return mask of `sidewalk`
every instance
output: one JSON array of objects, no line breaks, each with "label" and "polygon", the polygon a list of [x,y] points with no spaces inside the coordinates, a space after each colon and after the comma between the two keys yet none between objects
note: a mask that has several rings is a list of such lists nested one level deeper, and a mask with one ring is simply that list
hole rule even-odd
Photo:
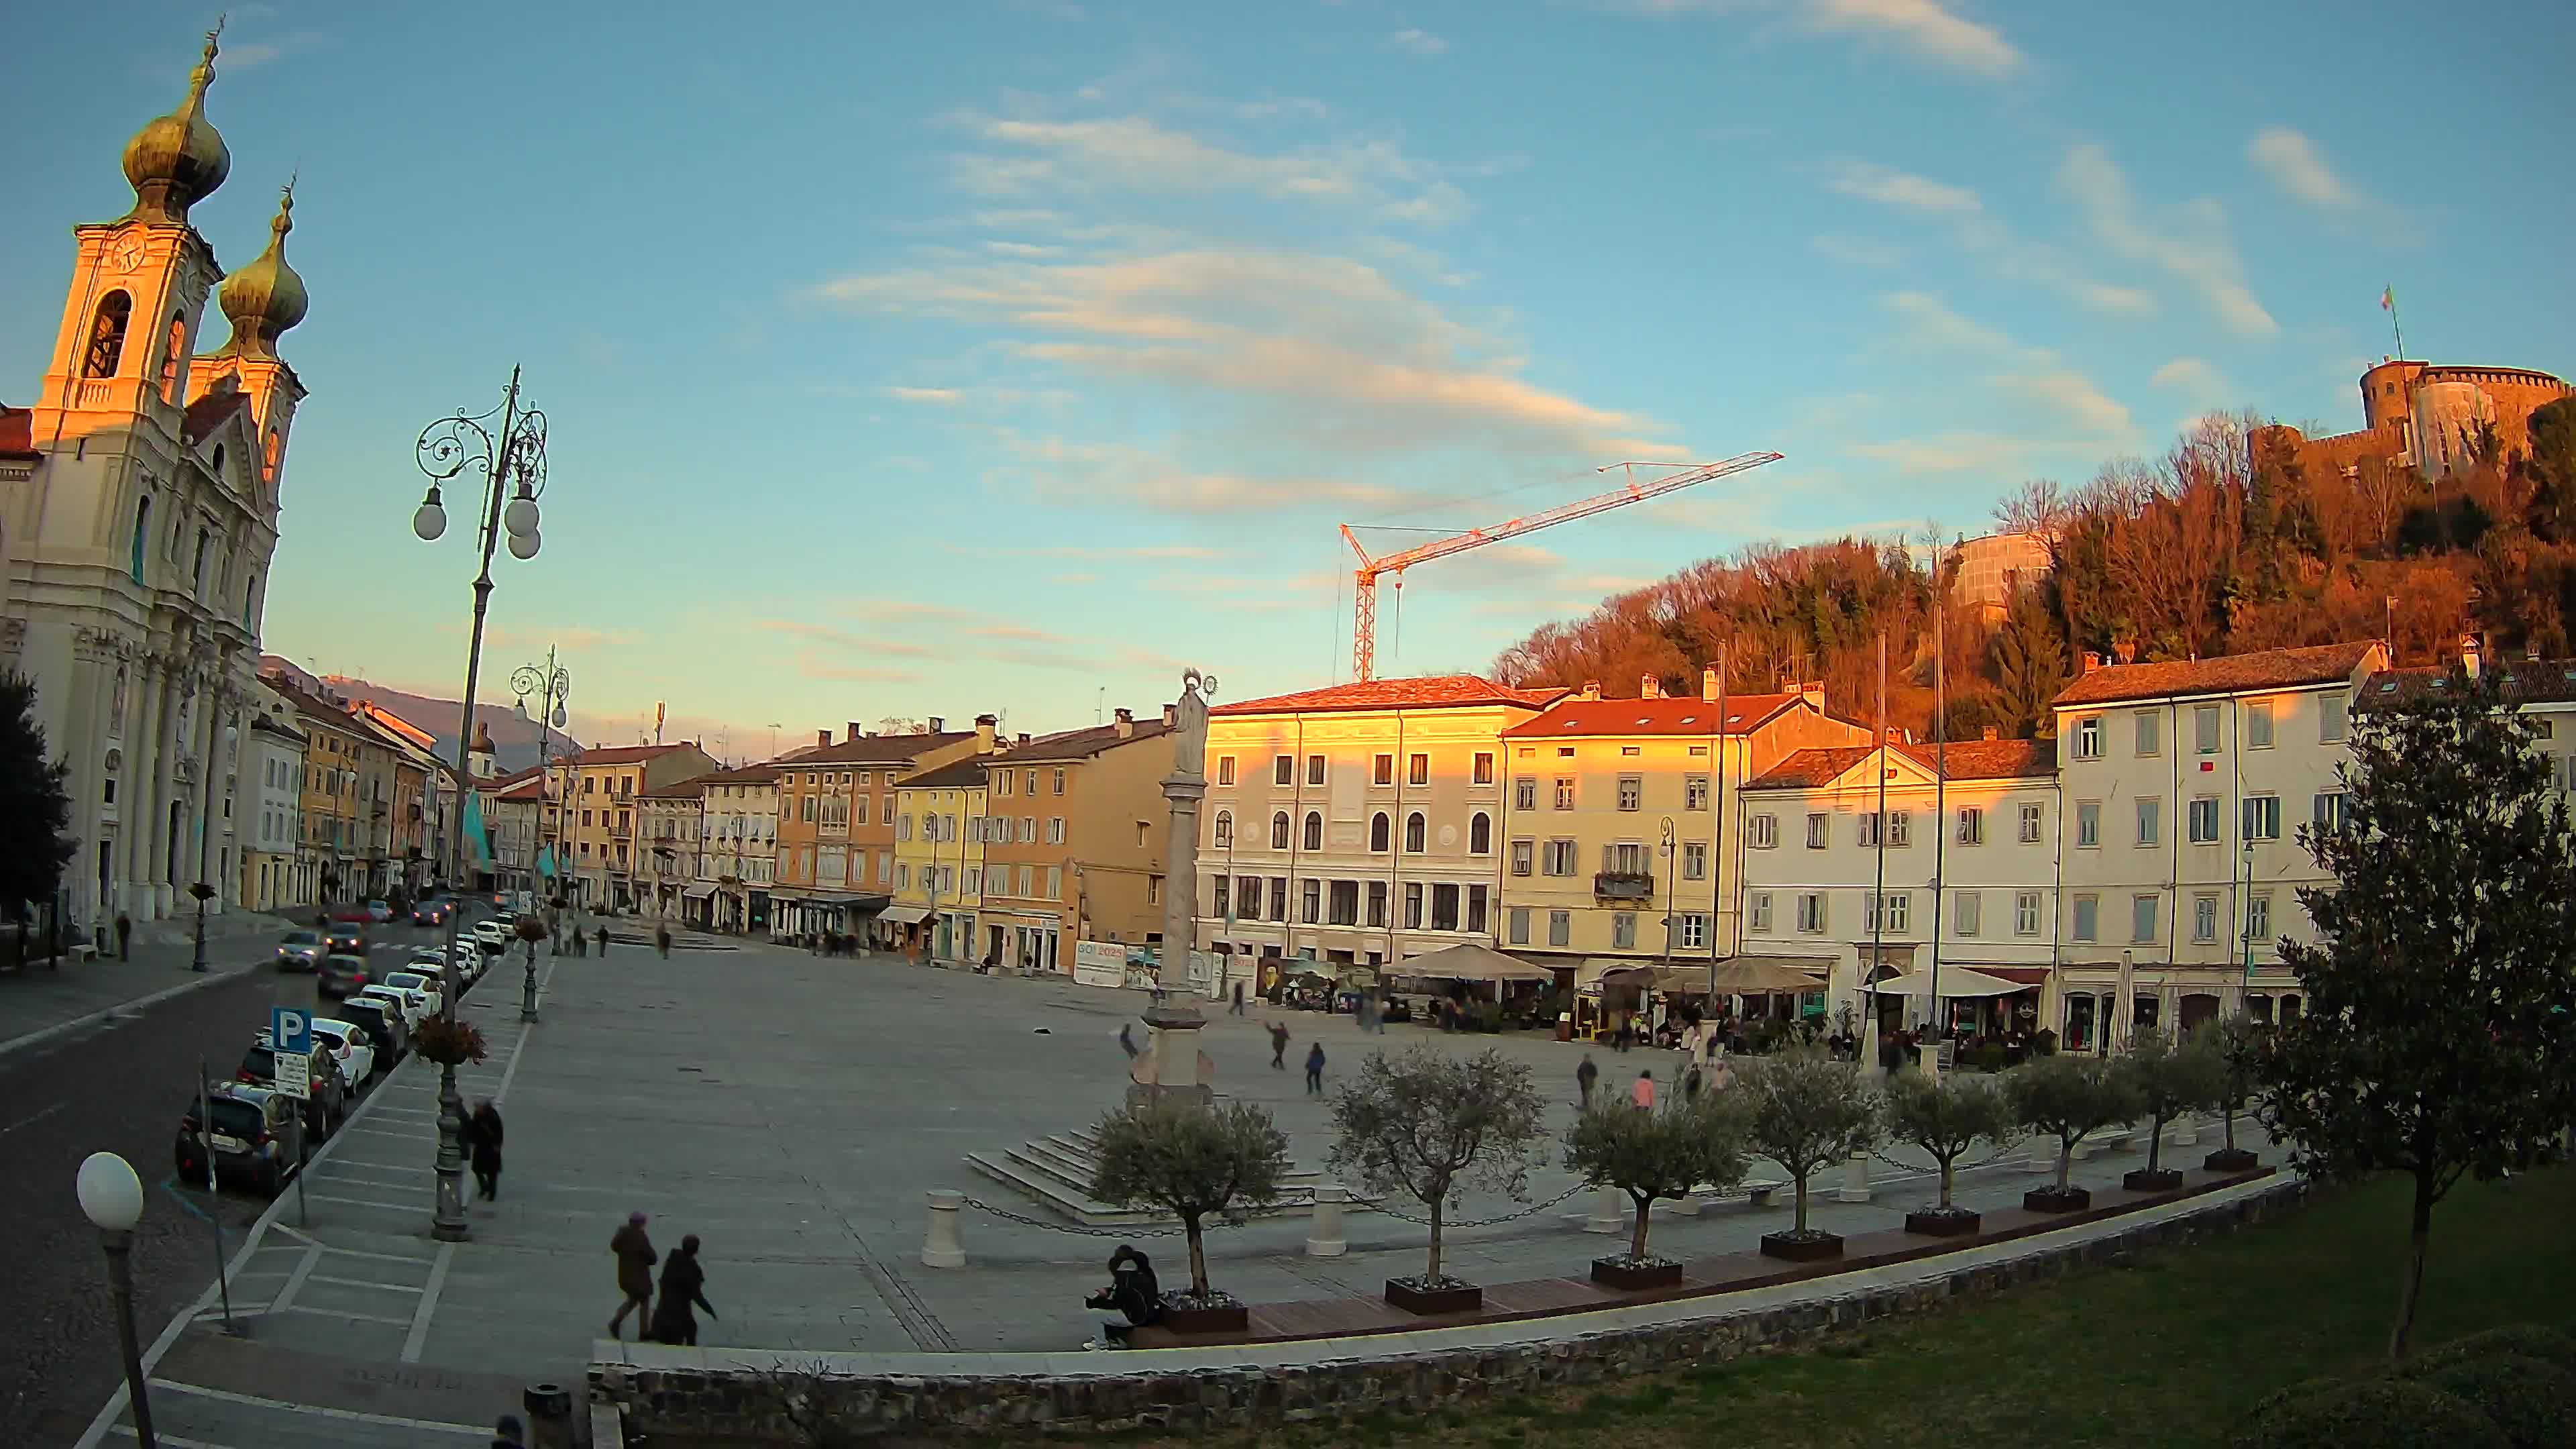
[{"label": "sidewalk", "polygon": [[192,974],[193,939],[147,945],[140,930],[126,960],[110,955],[83,960],[66,953],[52,969],[38,955],[24,970],[0,974],[0,1057],[83,1028],[119,1009],[136,1008],[273,962],[276,939],[293,924],[273,915],[236,911],[208,918],[207,974]]}]

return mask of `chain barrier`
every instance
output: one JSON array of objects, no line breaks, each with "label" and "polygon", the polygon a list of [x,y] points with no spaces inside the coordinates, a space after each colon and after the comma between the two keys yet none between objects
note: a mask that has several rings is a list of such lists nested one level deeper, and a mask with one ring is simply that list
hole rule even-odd
[{"label": "chain barrier", "polygon": [[[1139,1227],[1111,1229],[1074,1225],[1045,1220],[991,1205],[971,1196],[961,1196],[962,1205],[973,1208],[1005,1221],[1041,1230],[1089,1237],[1115,1239],[1155,1238],[1184,1236],[1186,1229],[1178,1225],[1160,1228]],[[1254,1218],[1278,1216],[1283,1210],[1274,1208],[1254,1213],[1227,1213],[1213,1217],[1202,1223],[1203,1230],[1244,1226]]]},{"label": "chain barrier", "polygon": [[[1496,1225],[1532,1215],[1559,1205],[1580,1194],[1591,1189],[1591,1185],[1578,1183],[1555,1197],[1503,1215],[1486,1219],[1463,1221],[1442,1221],[1443,1231]],[[1368,1205],[1376,1211],[1416,1225],[1429,1226],[1431,1220],[1426,1216],[1415,1216],[1379,1201]]]}]

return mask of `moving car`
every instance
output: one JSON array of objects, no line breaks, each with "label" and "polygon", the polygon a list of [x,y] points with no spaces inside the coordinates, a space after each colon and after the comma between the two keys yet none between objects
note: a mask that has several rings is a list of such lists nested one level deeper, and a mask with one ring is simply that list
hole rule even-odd
[{"label": "moving car", "polygon": [[334,950],[324,958],[316,970],[316,991],[319,996],[337,1000],[346,998],[370,984],[375,977],[367,958],[361,954],[349,954]]},{"label": "moving car", "polygon": [[297,929],[285,933],[276,949],[276,959],[279,969],[313,971],[328,952],[320,933],[312,929]]},{"label": "moving car", "polygon": [[413,926],[428,927],[437,927],[444,924],[450,907],[444,902],[423,902],[415,907],[411,913],[410,919]]},{"label": "moving car", "polygon": [[363,956],[367,950],[367,937],[363,924],[344,920],[335,920],[324,933],[327,954],[351,954]]},{"label": "moving car", "polygon": [[418,994],[422,999],[425,1014],[434,1015],[441,1013],[445,1006],[443,986],[437,975],[415,970],[402,970],[389,973],[384,977],[384,984],[395,989]]},{"label": "moving car", "polygon": [[389,1073],[410,1051],[408,1025],[403,1013],[394,1004],[375,998],[353,996],[336,1007],[339,1020],[346,1022],[364,1033],[374,1054],[374,1069]]},{"label": "moving car", "polygon": [[[349,1111],[348,1088],[331,1045],[317,1037],[308,1056],[307,1090],[305,1099],[308,1104],[307,1130],[315,1141],[325,1140]],[[261,1087],[276,1086],[276,1054],[269,1031],[263,1030],[236,1070],[236,1083]]]},{"label": "moving car", "polygon": [[362,1089],[375,1074],[377,1064],[375,1047],[366,1030],[350,1022],[336,1019],[315,1019],[309,1024],[317,1039],[327,1039],[337,1061],[344,1084],[352,1092]]},{"label": "moving car", "polygon": [[273,1197],[301,1167],[301,1153],[289,1155],[288,1144],[294,1134],[295,1099],[256,1087],[238,1085],[210,1090],[205,1101],[207,1116],[201,1132],[198,1098],[188,1100],[173,1147],[178,1177],[192,1184],[214,1186],[227,1179],[249,1182]]},{"label": "moving car", "polygon": [[366,901],[365,908],[368,919],[376,923],[389,923],[392,919],[392,909],[387,901],[380,899]]}]

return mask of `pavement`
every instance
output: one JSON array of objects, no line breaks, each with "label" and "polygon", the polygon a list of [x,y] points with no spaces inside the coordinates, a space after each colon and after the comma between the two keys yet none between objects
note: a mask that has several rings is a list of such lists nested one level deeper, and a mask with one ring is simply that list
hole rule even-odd
[{"label": "pavement", "polygon": [[[702,1320],[701,1343],[809,1352],[1065,1351],[1088,1332],[1082,1304],[1114,1243],[1135,1240],[1161,1256],[1167,1284],[1185,1276],[1178,1238],[1030,1226],[970,1208],[963,1229],[970,1267],[943,1271],[920,1265],[925,1190],[946,1187],[1031,1219],[1048,1215],[967,1170],[961,1157],[1088,1124],[1122,1099],[1125,1061],[1116,1033],[1145,1007],[1145,994],[935,969],[883,954],[838,958],[684,934],[669,959],[621,941],[605,956],[542,958],[543,1022],[518,1023],[516,962],[491,972],[463,1008],[493,1043],[491,1059],[458,1075],[466,1098],[492,1097],[507,1119],[508,1148],[498,1201],[473,1205],[471,1243],[439,1244],[428,1236],[436,1077],[414,1061],[376,1090],[307,1176],[254,1223],[233,1261],[232,1298],[243,1339],[220,1337],[211,1290],[155,1342],[154,1412],[161,1432],[219,1448],[457,1443],[517,1406],[515,1388],[539,1380],[579,1386],[617,1298],[607,1240],[629,1210],[647,1211],[658,1248],[699,1233],[715,1320]],[[1383,1214],[1353,1215],[1347,1257],[1305,1257],[1306,1219],[1264,1220],[1209,1235],[1216,1284],[1252,1301],[1377,1293],[1385,1277],[1420,1271],[1423,1231]],[[1583,1231],[1593,1193],[1449,1236],[1448,1268],[1484,1282],[1573,1273],[1615,1240]],[[1556,1094],[1551,1126],[1571,1121],[1579,1046],[1524,1036],[1468,1037],[1400,1026],[1363,1037],[1349,1018],[1287,1012],[1292,1060],[1322,1041],[1329,1086],[1373,1049],[1430,1040],[1448,1051],[1493,1047],[1530,1065]],[[1205,1048],[1218,1064],[1220,1092],[1272,1107],[1300,1163],[1321,1166],[1329,1146],[1325,1108],[1293,1070],[1272,1071],[1261,1012],[1236,1018],[1214,1002]],[[1654,1224],[1653,1246],[1678,1255],[1739,1250],[1790,1221],[1786,1192],[1773,1207],[1724,1206]],[[1839,1170],[1819,1185],[1814,1224],[1846,1233],[1888,1227],[1932,1195],[1930,1178],[1880,1166],[1869,1202],[1833,1201]],[[2012,1202],[2036,1179],[2013,1162],[1966,1174],[1957,1196],[1969,1207]],[[1672,1054],[1593,1050],[1605,1084],[1673,1066]],[[1530,1177],[1532,1202],[1560,1197],[1574,1182],[1551,1155]],[[2142,1157],[2132,1151],[2078,1164],[2078,1182],[2110,1183]],[[78,1442],[82,1449],[124,1432],[120,1391]],[[1524,1206],[1472,1193],[1455,1216],[1476,1219]]]},{"label": "pavement", "polygon": [[192,934],[175,941],[151,938],[139,931],[124,960],[110,955],[83,959],[67,954],[49,968],[41,955],[19,970],[0,973],[0,1057],[90,1026],[119,1010],[136,1010],[210,984],[212,979],[271,964],[276,940],[295,923],[263,913],[230,912],[207,917],[208,973],[193,973],[194,945]]}]

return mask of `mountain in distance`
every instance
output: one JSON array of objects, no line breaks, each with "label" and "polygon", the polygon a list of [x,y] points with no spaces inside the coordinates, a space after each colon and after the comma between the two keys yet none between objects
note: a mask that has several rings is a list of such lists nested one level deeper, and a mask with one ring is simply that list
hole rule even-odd
[{"label": "mountain in distance", "polygon": [[[461,713],[458,701],[415,694],[364,680],[334,675],[314,676],[279,656],[266,656],[261,666],[281,670],[287,677],[353,702],[362,700],[373,703],[437,738],[439,759],[453,762],[458,746],[456,732]],[[490,731],[499,770],[504,774],[536,766],[539,756],[540,727],[536,721],[521,717],[510,702],[495,705],[487,699],[477,711],[477,722]],[[551,757],[558,759],[581,750],[580,743],[560,731],[552,731]]]}]

